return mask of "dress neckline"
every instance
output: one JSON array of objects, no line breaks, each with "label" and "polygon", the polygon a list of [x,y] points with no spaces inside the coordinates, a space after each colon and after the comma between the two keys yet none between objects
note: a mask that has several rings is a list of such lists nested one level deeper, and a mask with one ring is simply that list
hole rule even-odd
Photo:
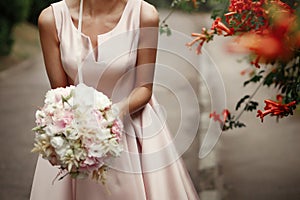
[{"label": "dress neckline", "polygon": [[[99,44],[99,37],[102,37],[112,33],[118,28],[124,19],[128,9],[129,9],[129,1],[131,1],[132,0],[127,0],[126,4],[119,20],[115,26],[110,30],[104,33],[98,34],[97,35],[97,44],[95,48],[97,48]],[[63,3],[67,11],[67,14],[72,27],[75,31],[79,32],[78,27],[76,27],[72,19],[72,15],[71,14],[68,6],[65,0],[63,0]],[[87,35],[81,31],[80,33],[83,37],[87,38],[92,49],[92,51],[94,51],[94,46],[93,48],[92,42],[90,36]],[[93,52],[94,59],[97,62],[95,54],[95,52]]]}]

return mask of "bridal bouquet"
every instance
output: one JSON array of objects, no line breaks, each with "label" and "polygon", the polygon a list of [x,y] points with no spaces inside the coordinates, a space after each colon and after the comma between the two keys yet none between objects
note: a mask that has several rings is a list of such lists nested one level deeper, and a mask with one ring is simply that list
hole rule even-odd
[{"label": "bridal bouquet", "polygon": [[105,179],[104,175],[107,168],[104,162],[111,158],[114,158],[120,155],[122,151],[121,139],[123,128],[122,122],[118,118],[118,111],[112,104],[111,100],[102,93],[94,89],[83,84],[79,85],[53,89],[48,91],[45,97],[44,106],[36,111],[36,127],[32,129],[35,133],[34,147],[31,151],[41,154],[43,158],[53,162],[60,166],[61,172],[65,171],[73,178],[79,178],[90,177],[104,183]]}]

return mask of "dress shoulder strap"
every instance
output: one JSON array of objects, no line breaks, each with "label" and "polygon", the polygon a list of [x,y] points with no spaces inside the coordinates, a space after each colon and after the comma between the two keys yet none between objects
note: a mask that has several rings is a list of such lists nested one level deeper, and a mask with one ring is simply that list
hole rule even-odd
[{"label": "dress shoulder strap", "polygon": [[61,39],[61,34],[64,22],[63,24],[63,22],[65,18],[65,11],[66,7],[65,6],[65,2],[63,1],[58,1],[60,2],[52,3],[51,6],[52,8],[55,21],[56,31],[57,29],[58,38]]},{"label": "dress shoulder strap", "polygon": [[134,29],[138,29],[140,26],[140,13],[142,0],[128,0],[128,8],[127,13],[123,13],[126,14],[127,22],[127,23],[131,24],[127,27],[133,30]]}]

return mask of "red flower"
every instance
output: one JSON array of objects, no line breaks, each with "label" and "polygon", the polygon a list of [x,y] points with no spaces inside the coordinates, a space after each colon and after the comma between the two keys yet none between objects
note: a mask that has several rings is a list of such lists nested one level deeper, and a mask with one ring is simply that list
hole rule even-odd
[{"label": "red flower", "polygon": [[260,56],[257,56],[255,60],[250,62],[252,63],[251,64],[255,66],[256,68],[260,68],[259,62],[260,60]]},{"label": "red flower", "polygon": [[225,14],[227,24],[229,24],[234,27],[235,27],[235,31],[243,32],[251,30],[263,30],[267,24],[265,18],[266,20],[266,13],[264,9],[265,3],[266,5],[266,0],[252,1],[254,0],[230,0],[229,11],[229,13]]},{"label": "red flower", "polygon": [[221,119],[219,114],[218,114],[214,111],[212,114],[211,112],[209,117],[214,119],[214,121],[218,121],[222,126],[226,121],[227,119],[230,115],[230,113],[228,109],[224,109],[222,113],[223,117],[223,119]]},{"label": "red flower", "polygon": [[279,94],[276,96],[276,100],[277,99],[279,103],[282,103],[283,99],[283,96]]},{"label": "red flower", "polygon": [[223,122],[220,117],[220,115],[216,113],[216,112],[215,110],[212,114],[211,112],[209,118],[213,118],[214,121],[217,121],[222,124]]},{"label": "red flower", "polygon": [[276,4],[280,1],[267,6],[270,6],[265,10],[269,13],[266,19],[267,20],[272,22],[270,23],[266,21],[266,26],[256,30],[251,30],[246,33],[241,34],[236,41],[237,41],[238,45],[234,48],[229,49],[235,52],[252,52],[255,56],[255,60],[250,63],[254,65],[259,69],[259,63],[265,62],[266,63],[271,62],[275,60],[287,61],[293,56],[294,50],[299,47],[299,37],[295,31],[296,23],[296,19],[295,15],[288,10],[289,6],[281,7]]},{"label": "red flower", "polygon": [[269,114],[272,116],[276,115],[278,117],[283,117],[289,115],[287,114],[292,114],[292,110],[295,105],[296,105],[296,101],[291,102],[287,104],[282,104],[282,97],[281,95],[277,95],[278,102],[275,102],[271,100],[265,100],[266,107],[265,105],[264,109],[265,111],[258,110],[257,113],[257,117],[260,117],[262,122],[263,122],[264,117]]},{"label": "red flower", "polygon": [[223,115],[223,120],[225,123],[226,119],[230,116],[230,113],[228,109],[224,109],[222,113]]},{"label": "red flower", "polygon": [[224,24],[221,22],[221,18],[219,16],[213,23],[211,29],[211,30],[215,30],[219,36],[220,35],[224,33],[223,32],[227,33],[223,36],[225,36],[233,35],[234,34],[234,30],[230,28],[229,28]]},{"label": "red flower", "polygon": [[186,46],[191,47],[197,42],[200,41],[197,47],[196,52],[198,54],[202,53],[201,52],[202,47],[204,43],[207,39],[205,35],[204,34],[196,33],[192,33],[191,36],[196,37],[194,40],[186,44]]},{"label": "red flower", "polygon": [[198,46],[197,47],[196,52],[197,54],[201,54],[201,50],[203,45],[205,42],[209,42],[211,39],[212,41],[213,33],[212,31],[208,31],[204,28],[203,27],[201,33],[192,33],[191,36],[196,38],[194,40],[186,44],[186,46],[191,47],[196,43],[199,42]]}]

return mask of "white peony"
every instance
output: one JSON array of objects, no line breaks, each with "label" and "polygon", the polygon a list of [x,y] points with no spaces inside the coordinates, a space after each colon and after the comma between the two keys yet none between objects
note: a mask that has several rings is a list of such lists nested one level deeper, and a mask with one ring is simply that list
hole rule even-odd
[{"label": "white peony", "polygon": [[105,129],[101,129],[99,132],[98,131],[96,136],[98,136],[96,137],[102,140],[111,138],[111,129],[107,128]]},{"label": "white peony", "polygon": [[51,89],[53,90],[50,90],[46,93],[44,103],[47,104],[51,104],[56,101],[55,100],[56,93],[55,95],[55,90]]},{"label": "white peony", "polygon": [[77,108],[80,111],[84,113],[87,109],[88,110],[93,107],[93,100],[94,96],[93,96],[95,89],[91,87],[89,87],[84,84],[79,84],[74,90],[74,97],[73,102],[74,104]]},{"label": "white peony", "polygon": [[93,143],[93,145],[92,143],[89,147],[89,151],[87,152],[89,152],[88,156],[93,157],[97,157],[99,158],[105,156],[108,151],[107,145],[102,144],[104,143],[98,144]]},{"label": "white peony", "polygon": [[111,105],[112,104],[110,99],[105,95],[101,92],[95,91],[94,96],[94,104],[97,109],[103,110],[110,107]]}]

